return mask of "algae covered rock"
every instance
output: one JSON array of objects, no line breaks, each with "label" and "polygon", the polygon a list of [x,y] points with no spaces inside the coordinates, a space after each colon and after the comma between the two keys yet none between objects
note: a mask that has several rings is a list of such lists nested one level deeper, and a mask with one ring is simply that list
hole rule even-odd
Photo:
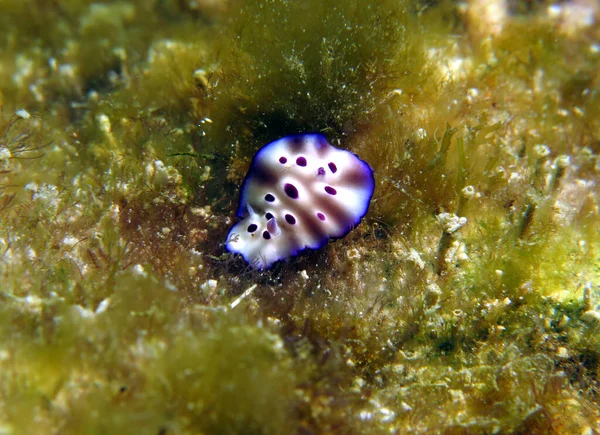
[{"label": "algae covered rock", "polygon": [[[290,0],[51,2],[0,0],[0,331],[0,433],[146,433],[590,433],[599,432],[600,300],[600,36],[597,4],[582,2],[454,2]],[[348,237],[258,271],[224,249],[243,180],[256,150],[273,139],[301,132],[319,132],[337,147],[356,153],[374,169],[375,188],[368,214]]]}]

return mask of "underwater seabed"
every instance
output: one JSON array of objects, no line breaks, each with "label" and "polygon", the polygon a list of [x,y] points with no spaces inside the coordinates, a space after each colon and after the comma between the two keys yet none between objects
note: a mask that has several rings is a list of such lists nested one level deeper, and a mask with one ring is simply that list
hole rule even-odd
[{"label": "underwater seabed", "polygon": [[[594,434],[600,432],[600,18],[597,1],[449,1],[287,0],[166,0],[49,2],[0,0],[0,430],[0,434],[161,434],[237,433]],[[366,216],[345,237],[258,270],[225,248],[240,199],[240,190],[256,151],[278,138],[308,132],[322,133],[331,145],[357,155],[374,170],[375,187]],[[320,216],[306,204],[295,212]],[[327,185],[330,196],[347,187]]]}]

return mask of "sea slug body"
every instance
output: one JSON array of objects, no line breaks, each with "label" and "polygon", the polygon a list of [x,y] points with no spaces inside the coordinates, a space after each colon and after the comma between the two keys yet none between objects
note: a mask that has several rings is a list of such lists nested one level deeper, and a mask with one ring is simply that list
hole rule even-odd
[{"label": "sea slug body", "polygon": [[239,253],[253,267],[259,269],[269,268],[273,263],[295,255],[306,248],[319,249],[330,240],[343,237],[353,229],[367,212],[375,185],[373,172],[368,164],[349,151],[333,147],[322,134],[308,133],[284,137],[268,144],[259,150],[255,155],[241,189],[240,201],[237,216],[243,219],[232,227],[227,237],[226,248],[233,253]]}]

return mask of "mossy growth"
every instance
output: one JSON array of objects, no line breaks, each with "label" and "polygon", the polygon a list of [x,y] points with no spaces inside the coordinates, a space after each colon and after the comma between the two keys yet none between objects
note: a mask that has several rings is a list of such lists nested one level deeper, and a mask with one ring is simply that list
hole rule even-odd
[{"label": "mossy growth", "polygon": [[[35,3],[3,0],[0,61],[0,433],[405,433],[591,433],[598,430],[600,351],[599,124],[599,29],[587,26],[573,33],[541,6],[512,5],[512,14],[473,14],[474,3],[250,0],[178,2],[174,1]],[[258,272],[224,250],[224,239],[232,223],[240,184],[257,148],[285,134],[316,130],[368,162],[375,170],[376,188],[368,216],[345,238]]]},{"label": "mossy growth", "polygon": [[[286,134],[305,131],[321,131],[337,139],[356,130],[369,116],[389,92],[394,79],[402,77],[403,83],[415,93],[428,78],[421,30],[413,6],[406,2],[327,1],[321,2],[302,2],[275,0],[266,2],[242,2],[240,9],[234,13],[218,54],[222,72],[216,77],[214,90],[215,106],[210,115],[214,122],[207,140],[215,146],[215,141],[240,142],[244,153]],[[320,19],[302,18],[312,16]]]}]

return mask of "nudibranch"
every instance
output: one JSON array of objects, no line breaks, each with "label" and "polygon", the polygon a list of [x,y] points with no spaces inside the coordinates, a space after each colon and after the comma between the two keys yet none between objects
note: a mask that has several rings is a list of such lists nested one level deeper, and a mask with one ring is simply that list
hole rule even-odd
[{"label": "nudibranch", "polygon": [[259,269],[269,268],[273,263],[295,255],[306,248],[313,249],[321,248],[331,239],[342,238],[356,226],[367,212],[375,185],[373,172],[369,165],[351,152],[332,146],[322,134],[308,133],[284,137],[262,147],[255,155],[241,189],[240,201],[237,216],[244,219],[232,226],[227,238],[226,247],[231,253],[239,253],[253,267]]}]

